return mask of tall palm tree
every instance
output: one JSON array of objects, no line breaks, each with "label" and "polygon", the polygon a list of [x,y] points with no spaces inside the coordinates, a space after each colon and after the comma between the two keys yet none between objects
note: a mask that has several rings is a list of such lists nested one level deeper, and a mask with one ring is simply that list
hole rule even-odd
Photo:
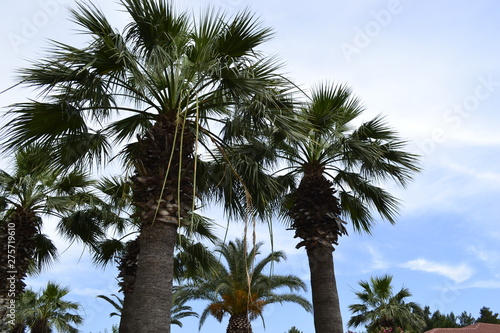
[{"label": "tall palm tree", "polygon": [[373,333],[380,332],[384,329],[391,329],[395,332],[396,328],[400,328],[406,332],[421,332],[426,326],[424,318],[420,315],[421,309],[418,305],[412,302],[406,302],[405,300],[412,295],[408,288],[403,288],[395,294],[393,293],[392,276],[388,275],[380,277],[370,278],[370,281],[360,281],[359,284],[363,290],[355,293],[361,303],[350,305],[349,308],[353,315],[348,323],[348,327],[357,327],[362,324],[366,324],[367,333]]},{"label": "tall palm tree", "polygon": [[73,19],[91,38],[86,47],[80,48],[55,42],[48,57],[22,72],[21,80],[25,84],[41,89],[43,100],[17,104],[12,109],[15,118],[7,127],[8,138],[7,147],[14,147],[35,141],[44,143],[58,154],[57,163],[65,165],[75,164],[94,165],[116,155],[112,147],[126,144],[121,155],[126,165],[132,168],[134,201],[141,224],[140,249],[141,253],[136,276],[137,298],[134,302],[133,326],[128,331],[168,332],[172,295],[173,253],[178,225],[187,221],[186,216],[195,209],[196,187],[195,168],[200,149],[223,151],[227,144],[216,132],[222,127],[210,125],[226,122],[245,113],[252,122],[241,123],[227,132],[235,139],[246,140],[258,131],[267,132],[271,127],[275,133],[291,134],[298,126],[286,108],[289,92],[288,81],[276,74],[280,66],[274,58],[264,56],[257,48],[272,36],[270,29],[262,27],[250,12],[245,11],[232,16],[211,9],[194,18],[185,13],[176,12],[172,5],[159,0],[120,0],[131,19],[122,32],[115,30],[97,6],[80,4],[73,12]]},{"label": "tall palm tree", "polygon": [[345,85],[321,84],[313,90],[310,98],[301,109],[301,123],[310,130],[307,139],[289,143],[283,150],[284,156],[290,163],[287,173],[301,180],[284,202],[284,215],[289,218],[296,237],[301,239],[296,248],[305,247],[309,261],[316,333],[342,333],[343,329],[334,271],[333,257],[334,245],[338,245],[338,237],[347,234],[346,221],[351,221],[354,231],[371,233],[374,221],[373,209],[390,222],[394,224],[398,206],[398,200],[379,186],[380,182],[391,180],[403,186],[411,179],[412,173],[418,171],[416,155],[404,151],[405,142],[397,137],[397,133],[386,125],[381,116],[362,123],[358,119],[364,108]]},{"label": "tall palm tree", "polygon": [[[69,224],[65,224],[64,220],[72,211],[88,202],[92,195],[86,191],[92,183],[86,173],[75,171],[65,173],[50,166],[50,155],[39,146],[32,145],[20,150],[16,153],[11,173],[0,169],[0,200],[3,204],[0,225],[0,237],[1,257],[0,278],[5,281],[14,276],[13,285],[4,283],[0,288],[0,297],[4,303],[8,295],[21,295],[25,287],[24,279],[31,272],[39,271],[45,265],[57,258],[57,250],[52,242],[42,231],[43,219],[50,216],[60,219],[60,229],[78,239],[85,241],[91,241],[93,236],[88,234],[89,229],[76,226],[69,228]],[[5,325],[5,307],[1,306],[1,325]]]},{"label": "tall palm tree", "polygon": [[75,326],[79,325],[83,323],[83,317],[77,313],[81,309],[80,304],[62,299],[70,292],[69,288],[61,286],[52,282],[48,282],[46,287],[38,293],[31,290],[27,290],[21,296],[16,305],[17,307],[16,320],[29,328],[31,333],[51,333],[55,328],[58,332],[65,333],[75,333],[80,331]]},{"label": "tall palm tree", "polygon": [[[126,177],[114,177],[104,178],[95,186],[106,204],[102,208],[104,212],[100,214],[109,223],[114,224],[118,235],[122,235],[126,229],[128,231],[122,238],[109,238],[105,237],[92,244],[92,252],[94,256],[94,263],[99,266],[104,266],[111,263],[118,263],[120,291],[125,295],[121,300],[120,311],[124,313],[120,321],[120,327],[128,327],[130,319],[134,310],[132,306],[133,302],[138,259],[140,254],[139,242],[138,238],[126,241],[127,237],[139,232],[140,222],[134,213],[131,183]],[[209,242],[213,244],[219,239],[214,234],[210,220],[193,212],[188,217],[190,222],[188,226],[183,225],[179,230],[176,242],[174,261],[174,279],[180,281],[191,277],[206,274],[216,269],[216,259],[212,254],[201,242]],[[179,325],[179,319],[186,314],[182,306],[174,302],[172,306],[172,311],[181,311],[181,313],[171,313],[173,324]]]},{"label": "tall palm tree", "polygon": [[248,251],[244,241],[238,240],[219,246],[216,251],[225,259],[225,265],[221,262],[217,273],[211,276],[196,279],[191,283],[185,284],[179,287],[179,296],[183,299],[198,299],[210,302],[200,317],[200,329],[209,314],[221,322],[225,315],[230,315],[227,333],[243,333],[252,332],[250,321],[258,317],[262,317],[264,308],[269,304],[275,303],[292,302],[299,304],[309,312],[312,308],[308,301],[296,293],[285,293],[281,294],[275,292],[278,288],[286,287],[293,291],[305,290],[305,285],[298,277],[291,275],[264,274],[264,269],[273,262],[279,262],[286,257],[282,251],[273,252],[260,261],[256,261],[262,243],[258,243],[255,247]]}]

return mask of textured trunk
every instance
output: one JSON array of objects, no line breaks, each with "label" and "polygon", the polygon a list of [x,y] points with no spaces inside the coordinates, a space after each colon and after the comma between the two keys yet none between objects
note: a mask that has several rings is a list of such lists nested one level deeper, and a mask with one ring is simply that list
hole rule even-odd
[{"label": "textured trunk", "polygon": [[133,333],[132,329],[133,325],[134,325],[132,321],[134,317],[133,315],[134,307],[134,291],[130,292],[124,292],[123,305],[121,313],[120,321],[119,326],[119,333]]},{"label": "textured trunk", "polygon": [[343,333],[343,327],[339,301],[335,277],[332,249],[329,247],[318,246],[307,250],[311,278],[312,300],[314,311],[314,324],[316,333]]},{"label": "textured trunk", "polygon": [[130,332],[166,333],[170,332],[170,315],[172,299],[173,261],[174,247],[176,243],[177,229],[193,206],[193,190],[194,169],[193,154],[195,138],[187,123],[184,129],[182,119],[178,118],[175,110],[158,117],[156,123],[138,141],[134,151],[134,160],[135,174],[132,178],[134,202],[137,210],[136,214],[142,222],[139,243],[140,252],[138,261],[133,300],[133,309]]},{"label": "textured trunk", "polygon": [[118,264],[120,283],[119,281],[120,289],[124,295],[119,328],[119,333],[135,333],[132,330],[135,307],[134,302],[134,292],[137,269],[137,264],[139,253],[139,240],[135,238],[135,240],[128,242],[125,252],[121,257]]},{"label": "textured trunk", "polygon": [[52,331],[48,325],[47,322],[43,321],[35,321],[35,322],[30,329],[30,332],[33,333],[51,333]]},{"label": "textured trunk", "polygon": [[337,245],[338,237],[347,234],[343,221],[339,218],[341,211],[332,183],[323,176],[324,170],[322,165],[313,162],[304,166],[304,176],[293,198],[294,203],[288,214],[293,220],[292,226],[295,230],[295,237],[302,239],[297,248],[304,246],[307,252],[310,270],[315,329],[315,333],[343,333],[343,328],[333,264],[333,244]]},{"label": "textured trunk", "polygon": [[237,315],[232,315],[229,320],[229,322],[226,333],[252,333],[252,330],[250,322],[247,314],[241,314]]},{"label": "textured trunk", "polygon": [[9,309],[9,307],[10,299],[5,295],[1,294],[3,295],[0,295],[0,332],[7,332],[9,325],[13,323],[15,318],[15,308]]},{"label": "textured trunk", "polygon": [[140,253],[134,290],[133,303],[135,310],[132,330],[127,332],[137,332],[160,333],[170,332],[170,310],[172,299],[173,261],[173,255],[176,238],[177,226],[173,224],[158,221],[153,224],[144,225],[139,239],[140,245]]}]

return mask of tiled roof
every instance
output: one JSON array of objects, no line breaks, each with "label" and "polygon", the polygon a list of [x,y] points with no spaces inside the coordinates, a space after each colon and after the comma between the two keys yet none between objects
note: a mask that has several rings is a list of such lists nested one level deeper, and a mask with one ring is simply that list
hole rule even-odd
[{"label": "tiled roof", "polygon": [[425,332],[426,333],[500,333],[500,324],[477,323],[476,324],[459,328],[435,328]]}]

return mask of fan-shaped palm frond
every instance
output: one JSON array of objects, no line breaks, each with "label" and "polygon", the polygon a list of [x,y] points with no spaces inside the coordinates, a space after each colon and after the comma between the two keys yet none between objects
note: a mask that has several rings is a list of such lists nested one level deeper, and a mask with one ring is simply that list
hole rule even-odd
[{"label": "fan-shaped palm frond", "polygon": [[369,332],[377,332],[382,328],[390,328],[395,329],[399,327],[405,331],[418,332],[425,326],[425,322],[419,314],[420,307],[415,302],[406,302],[407,298],[412,296],[408,288],[403,288],[395,294],[393,293],[392,280],[392,276],[387,275],[380,277],[373,277],[368,281],[360,281],[359,284],[363,290],[355,292],[356,296],[362,303],[349,305],[349,308],[353,315],[347,325],[354,328],[364,324]]}]

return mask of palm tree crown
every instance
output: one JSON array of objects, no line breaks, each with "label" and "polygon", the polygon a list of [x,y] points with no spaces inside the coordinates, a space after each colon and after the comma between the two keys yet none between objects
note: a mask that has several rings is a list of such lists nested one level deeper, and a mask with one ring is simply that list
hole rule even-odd
[{"label": "palm tree crown", "polygon": [[384,328],[391,328],[394,330],[399,327],[405,331],[416,332],[420,332],[425,326],[425,321],[419,314],[421,310],[417,304],[412,302],[405,302],[406,298],[413,296],[407,288],[403,288],[395,294],[393,293],[392,280],[392,276],[386,275],[385,276],[372,278],[368,281],[360,281],[359,284],[363,290],[355,293],[357,297],[362,303],[350,305],[349,308],[353,315],[349,321],[348,326],[353,327],[357,327],[362,324],[366,324],[366,327],[369,333],[379,332]]},{"label": "palm tree crown", "polygon": [[[309,201],[313,202],[317,199],[322,202],[328,197],[334,198],[337,204],[328,203],[331,211],[322,210],[309,217],[298,206],[291,213],[294,223],[312,223],[320,217],[328,220],[335,231],[330,237],[334,245],[336,240],[335,234],[340,235],[345,234],[346,230],[337,218],[341,215],[352,223],[354,230],[370,233],[373,226],[374,217],[371,208],[375,209],[382,217],[394,224],[399,201],[378,185],[381,181],[392,180],[403,187],[410,181],[414,172],[418,171],[417,160],[418,156],[401,150],[407,142],[400,139],[395,131],[386,125],[384,118],[379,116],[357,125],[364,109],[362,105],[347,86],[323,84],[313,90],[309,101],[305,103],[301,111],[302,122],[310,129],[307,140],[295,141],[284,149],[285,156],[290,163],[289,169],[291,174],[302,176],[298,191],[307,186],[310,181],[320,186],[313,197],[309,197]],[[296,193],[290,197],[294,203],[298,204],[307,198]]]},{"label": "palm tree crown", "polygon": [[249,321],[263,316],[264,307],[271,303],[294,302],[311,312],[311,306],[309,302],[299,295],[292,293],[279,294],[274,291],[282,287],[286,287],[293,291],[305,290],[305,285],[298,277],[291,275],[264,274],[264,270],[271,262],[278,262],[286,258],[282,251],[273,252],[260,261],[255,261],[262,243],[258,243],[254,248],[248,251],[244,241],[237,240],[219,246],[217,250],[226,261],[226,265],[221,263],[216,274],[200,279],[196,279],[191,283],[179,287],[179,296],[188,299],[198,299],[210,301],[208,305],[203,312],[200,318],[200,328],[209,314],[221,322],[225,315],[229,315],[230,319],[227,333],[238,332],[238,329],[251,330]]}]

